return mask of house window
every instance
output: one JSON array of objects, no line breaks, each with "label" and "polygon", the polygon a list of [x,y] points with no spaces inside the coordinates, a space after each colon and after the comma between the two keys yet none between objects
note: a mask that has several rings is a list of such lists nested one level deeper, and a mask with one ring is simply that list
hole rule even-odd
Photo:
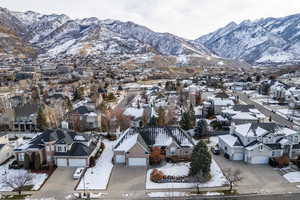
[{"label": "house window", "polygon": [[62,152],[62,147],[60,146],[58,146],[57,149],[58,152]]},{"label": "house window", "polygon": [[46,151],[50,151],[50,146],[46,146]]},{"label": "house window", "polygon": [[298,143],[299,140],[297,135],[296,137],[295,135],[294,139],[294,143]]},{"label": "house window", "polygon": [[170,148],[170,152],[173,156],[176,152],[176,148],[175,147],[172,147]]},{"label": "house window", "polygon": [[19,161],[24,161],[24,153],[20,153],[19,155],[18,153],[18,157]]},{"label": "house window", "polygon": [[145,154],[150,154],[147,152],[145,152]]},{"label": "house window", "polygon": [[276,152],[274,151],[272,151],[272,157],[275,157],[276,156]]}]

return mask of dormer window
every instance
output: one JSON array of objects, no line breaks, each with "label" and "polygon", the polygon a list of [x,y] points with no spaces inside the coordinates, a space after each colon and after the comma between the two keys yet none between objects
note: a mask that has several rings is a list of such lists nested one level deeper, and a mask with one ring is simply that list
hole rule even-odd
[{"label": "dormer window", "polygon": [[263,145],[260,145],[259,150],[262,151],[263,151]]}]

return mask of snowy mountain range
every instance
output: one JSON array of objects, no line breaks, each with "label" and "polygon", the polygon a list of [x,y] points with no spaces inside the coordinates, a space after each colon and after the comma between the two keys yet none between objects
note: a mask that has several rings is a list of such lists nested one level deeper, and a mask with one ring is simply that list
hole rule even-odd
[{"label": "snowy mountain range", "polygon": [[[25,12],[14,12],[4,8],[0,8],[0,26],[11,31],[12,35],[11,40],[16,37],[29,47],[37,49],[37,56],[41,56],[56,57],[60,55],[97,55],[101,54],[118,55],[143,55],[147,54],[169,56],[195,55],[200,56],[210,56],[211,52],[201,45],[196,45],[187,40],[168,33],[158,33],[151,30],[146,27],[130,22],[123,22],[116,20],[100,20],[96,18],[78,19],[74,20],[65,15],[45,15],[31,11]],[[25,55],[24,51],[12,51],[6,48],[5,45],[1,45],[2,36],[0,33],[0,45],[3,46],[3,51],[8,54],[13,53]]]},{"label": "snowy mountain range", "polygon": [[271,18],[261,19],[254,21],[246,20],[239,24],[232,22],[226,26],[217,30],[217,31],[211,33],[203,36],[193,41],[196,45],[200,44],[211,50],[211,51],[219,56],[227,58],[244,60],[249,63],[254,64],[261,64],[265,65],[272,64],[300,64],[300,14],[279,18]]}]

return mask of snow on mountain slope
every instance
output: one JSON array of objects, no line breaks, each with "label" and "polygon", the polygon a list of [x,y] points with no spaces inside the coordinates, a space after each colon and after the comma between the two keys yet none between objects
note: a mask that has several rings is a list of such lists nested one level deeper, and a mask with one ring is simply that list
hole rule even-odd
[{"label": "snow on mountain slope", "polygon": [[195,40],[194,43],[200,43],[213,52],[220,56],[233,59],[239,59],[244,60],[250,63],[261,64],[272,64],[295,63],[299,63],[300,59],[299,45],[300,41],[300,14],[296,15],[293,15],[281,18],[271,18],[261,19],[254,21],[246,20],[239,24],[232,22],[225,27],[207,35],[201,37]]}]

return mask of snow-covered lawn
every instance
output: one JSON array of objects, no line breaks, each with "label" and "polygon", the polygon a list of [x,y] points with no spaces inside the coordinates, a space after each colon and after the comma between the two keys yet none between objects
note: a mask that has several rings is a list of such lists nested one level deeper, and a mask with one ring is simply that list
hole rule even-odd
[{"label": "snow-covered lawn", "polygon": [[189,172],[190,163],[177,163],[175,164],[171,163],[167,163],[167,164],[159,168],[159,170],[163,172],[165,175],[174,176],[187,176]]},{"label": "snow-covered lawn", "polygon": [[84,180],[85,182],[85,189],[92,190],[105,190],[107,187],[110,176],[113,166],[112,162],[113,152],[113,146],[115,142],[104,140],[105,148],[100,157],[96,162],[96,166],[92,168],[88,168],[84,176],[78,185],[77,190],[83,190],[84,188]]},{"label": "snow-covered lawn", "polygon": [[285,179],[291,183],[296,183],[300,182],[300,172],[296,171],[298,172],[292,172],[288,173],[283,176]]},{"label": "snow-covered lawn", "polygon": [[[212,178],[208,182],[200,184],[200,187],[220,187],[228,183],[217,163],[213,160],[212,159],[211,170],[211,174]],[[151,169],[147,171],[146,189],[162,189],[183,188],[194,188],[196,185],[196,183],[155,183],[150,180],[150,175],[152,171],[152,169]],[[178,176],[187,175],[189,170],[189,163],[179,163],[175,164],[167,164],[164,166],[157,169],[160,170],[166,174],[164,175],[171,175]]]},{"label": "snow-covered lawn", "polygon": [[4,183],[2,181],[5,177],[6,175],[9,181],[10,177],[15,177],[20,175],[29,174],[32,178],[32,180],[25,185],[33,185],[32,191],[33,190],[39,190],[43,183],[44,183],[48,176],[48,174],[44,173],[38,173],[40,174],[35,173],[31,173],[24,169],[16,169],[18,170],[8,168],[9,165],[12,161],[9,162],[1,166],[0,167],[0,192],[14,191],[13,190],[13,189],[9,187]]}]

